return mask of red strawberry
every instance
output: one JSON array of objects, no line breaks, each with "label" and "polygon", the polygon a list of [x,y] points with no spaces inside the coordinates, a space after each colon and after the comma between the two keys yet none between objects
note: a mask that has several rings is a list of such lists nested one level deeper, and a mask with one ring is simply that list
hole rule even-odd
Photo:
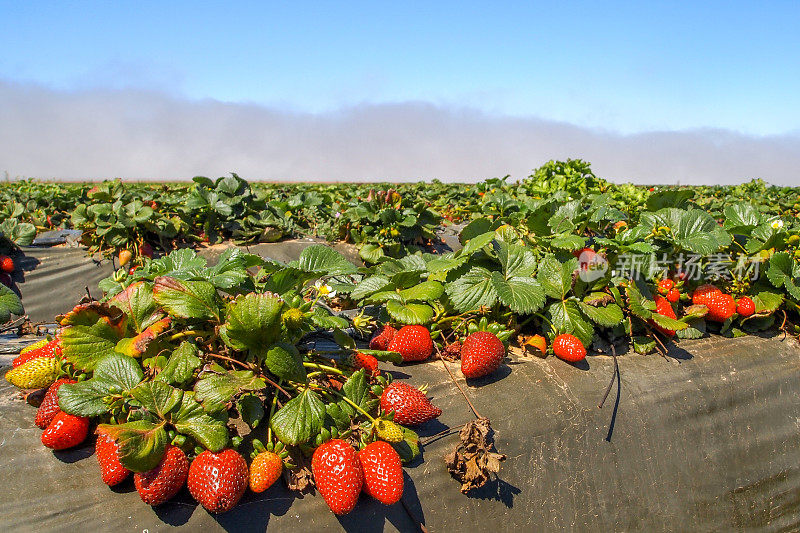
[{"label": "red strawberry", "polygon": [[122,482],[128,477],[131,472],[122,465],[119,459],[118,454],[119,446],[113,438],[104,432],[98,432],[96,443],[95,453],[100,467],[102,481],[109,486],[115,486]]},{"label": "red strawberry", "polygon": [[48,389],[37,411],[35,423],[38,428],[45,429],[51,423],[56,415],[60,411],[57,392],[61,385],[68,383],[76,383],[76,381],[68,378],[63,378],[54,382]]},{"label": "red strawberry", "polygon": [[282,473],[284,464],[282,458],[274,452],[269,451],[265,451],[258,454],[251,462],[249,474],[249,485],[252,491],[258,493],[264,492],[276,482],[280,477]]},{"label": "red strawberry", "polygon": [[40,347],[22,353],[12,361],[12,366],[17,367],[39,357],[46,357],[53,358],[61,355],[61,350],[60,339],[54,337],[54,339]]},{"label": "red strawberry", "polygon": [[54,450],[64,450],[81,444],[87,438],[90,420],[86,417],[75,416],[59,411],[41,435],[41,441],[43,445]]},{"label": "red strawberry", "polygon": [[319,446],[314,452],[312,459],[312,470],[317,488],[332,512],[338,515],[348,514],[355,507],[363,484],[363,472],[353,447],[345,441],[338,439],[332,439]]},{"label": "red strawberry", "polygon": [[380,329],[376,331],[370,341],[369,346],[370,349],[386,351],[392,339],[398,330],[387,324]]},{"label": "red strawberry", "polygon": [[461,348],[461,370],[465,377],[470,378],[477,378],[490,374],[499,368],[505,356],[505,348],[503,344],[494,334],[484,331],[478,331],[469,335],[464,342]]},{"label": "red strawberry", "polygon": [[369,444],[356,455],[363,471],[364,483],[363,491],[387,506],[398,502],[402,496],[404,483],[401,458],[391,445],[383,441],[376,441]]},{"label": "red strawberry", "polygon": [[673,288],[666,294],[666,298],[669,302],[673,303],[677,303],[680,299],[680,293],[677,289]]},{"label": "red strawberry", "polygon": [[674,281],[670,279],[663,279],[658,282],[657,286],[658,290],[661,294],[666,295],[674,288]]},{"label": "red strawberry", "polygon": [[7,273],[12,273],[15,269],[14,261],[10,256],[0,255],[0,271]]},{"label": "red strawberry", "polygon": [[156,467],[146,472],[138,472],[134,474],[134,483],[142,501],[151,506],[156,506],[164,503],[172,498],[179,492],[186,482],[190,467],[185,453],[178,446],[167,445],[164,455]]},{"label": "red strawberry", "polygon": [[404,362],[415,361],[422,361],[428,358],[432,354],[433,348],[433,342],[431,338],[430,333],[426,327],[419,325],[408,325],[402,327],[393,337],[388,346],[388,350],[400,353]]},{"label": "red strawberry", "polygon": [[248,467],[244,458],[235,450],[229,448],[215,454],[207,449],[194,459],[189,470],[188,488],[193,497],[205,508],[211,513],[223,513],[232,509],[242,497],[248,485],[249,477]]},{"label": "red strawberry", "polygon": [[405,383],[394,382],[385,388],[380,399],[381,409],[386,412],[395,411],[394,421],[400,424],[411,425],[421,424],[437,417],[442,413],[441,409],[434,406],[420,390]]},{"label": "red strawberry", "polygon": [[734,299],[730,294],[725,294],[721,292],[708,294],[704,299],[704,304],[708,307],[709,311],[706,316],[707,320],[718,322],[724,322],[736,312],[737,305]]},{"label": "red strawberry", "polygon": [[[677,319],[676,315],[669,300],[658,295],[655,296],[656,312],[657,314],[668,317],[668,318]],[[676,331],[659,326],[656,322],[651,320],[650,322],[656,330],[669,337],[674,336]]]},{"label": "red strawberry", "polygon": [[737,304],[737,312],[740,316],[745,317],[749,317],[755,313],[755,303],[750,297],[746,296],[742,296],[739,300]]},{"label": "red strawberry", "polygon": [[595,262],[597,254],[593,249],[587,247],[571,252],[575,257],[579,259],[580,267],[583,270],[587,270],[591,264]]},{"label": "red strawberry", "polygon": [[693,304],[701,304],[705,305],[707,300],[710,295],[715,294],[720,294],[723,292],[721,290],[713,285],[708,284],[704,284],[695,289],[692,295],[692,300]]},{"label": "red strawberry", "polygon": [[586,349],[578,338],[570,334],[561,334],[556,337],[552,344],[554,354],[559,358],[565,361],[574,363],[585,359],[586,355]]},{"label": "red strawberry", "polygon": [[378,367],[378,361],[374,356],[366,354],[360,352],[356,352],[347,357],[347,364],[356,369],[365,368],[367,375],[376,376],[380,373]]}]

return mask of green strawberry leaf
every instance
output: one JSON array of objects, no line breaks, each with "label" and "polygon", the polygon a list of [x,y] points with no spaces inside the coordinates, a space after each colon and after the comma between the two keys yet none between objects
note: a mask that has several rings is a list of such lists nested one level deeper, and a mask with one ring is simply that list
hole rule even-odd
[{"label": "green strawberry leaf", "polygon": [[266,385],[263,379],[258,377],[250,370],[237,370],[224,373],[204,373],[195,384],[194,388],[196,400],[202,403],[203,409],[207,412],[211,413],[224,410],[237,394],[243,391],[251,391],[263,389]]},{"label": "green strawberry leaf", "polygon": [[653,352],[656,348],[656,341],[649,337],[645,336],[634,336],[632,339],[633,347],[635,352],[641,354],[648,354]]},{"label": "green strawberry leaf", "polygon": [[164,382],[175,385],[182,385],[191,379],[195,370],[202,366],[202,361],[198,356],[199,351],[196,345],[188,341],[184,341],[173,351],[164,367],[155,379]]},{"label": "green strawberry leaf", "polygon": [[101,359],[115,353],[115,348],[122,336],[120,331],[101,318],[92,326],[77,325],[64,328],[60,335],[63,358],[74,365],[76,369],[84,371],[92,371]]},{"label": "green strawberry leaf", "polygon": [[303,357],[299,352],[295,345],[287,343],[278,343],[269,348],[265,356],[265,362],[270,372],[276,376],[284,380],[304,383],[307,381],[306,371],[303,365]]},{"label": "green strawberry leaf", "polygon": [[651,313],[651,320],[662,328],[674,331],[679,331],[687,328],[690,324],[656,313]]},{"label": "green strawberry leaf", "polygon": [[158,307],[153,297],[153,290],[151,284],[142,281],[138,281],[130,285],[111,299],[108,303],[124,312],[128,318],[128,322],[134,329],[136,333],[140,333],[164,316]]},{"label": "green strawberry leaf", "polygon": [[434,318],[434,312],[433,308],[426,304],[418,303],[403,303],[397,300],[389,300],[386,305],[386,310],[392,318],[404,324],[414,325],[415,324],[427,324]]},{"label": "green strawberry leaf", "polygon": [[780,294],[767,291],[761,291],[753,296],[752,299],[755,305],[755,314],[771,313],[775,312],[780,307],[784,300],[784,297]]},{"label": "green strawberry leaf", "polygon": [[565,333],[569,333],[580,339],[584,346],[588,346],[592,340],[594,332],[592,325],[583,316],[577,303],[569,300],[551,303],[547,310],[547,316],[553,326],[559,334]]},{"label": "green strawberry leaf", "polygon": [[551,298],[559,300],[565,299],[571,290],[573,281],[573,272],[577,269],[578,265],[577,259],[573,258],[563,264],[558,261],[554,256],[549,255],[541,261],[537,278],[543,288],[546,295]]},{"label": "green strawberry leaf", "polygon": [[365,411],[369,412],[376,407],[379,401],[370,395],[370,389],[366,379],[365,369],[360,369],[352,374],[344,384],[342,390],[346,397]]},{"label": "green strawberry leaf", "polygon": [[376,357],[378,360],[398,364],[402,363],[402,357],[400,353],[396,352],[378,350],[366,349],[360,349],[359,352]]},{"label": "green strawberry leaf", "polygon": [[446,286],[446,292],[454,307],[461,312],[466,312],[478,309],[484,306],[491,307],[496,303],[498,296],[493,284],[491,272],[485,268],[481,267],[472,267],[467,273]]},{"label": "green strawberry leaf", "polygon": [[155,279],[153,291],[154,299],[172,316],[180,318],[214,320],[219,321],[219,298],[215,287],[207,281],[184,281],[170,277],[162,276]]},{"label": "green strawberry leaf", "polygon": [[332,275],[351,274],[356,272],[356,267],[337,251],[330,247],[319,244],[310,246],[302,251],[297,262],[290,263],[290,266],[295,267],[307,272],[323,275]]},{"label": "green strawberry leaf", "polygon": [[238,401],[237,407],[242,420],[252,428],[256,428],[264,417],[266,413],[263,401],[257,396],[253,394],[247,394],[240,397]]},{"label": "green strawberry leaf", "polygon": [[20,315],[24,314],[24,309],[21,301],[18,295],[9,288],[3,284],[0,284],[0,324],[7,322],[10,319],[12,314],[16,315]]},{"label": "green strawberry leaf", "polygon": [[535,278],[527,277],[512,277],[509,279],[504,279],[503,275],[496,271],[492,273],[492,285],[497,294],[500,301],[514,312],[520,314],[531,314],[541,309],[545,302],[546,298],[542,286]]},{"label": "green strawberry leaf", "polygon": [[168,440],[167,432],[163,421],[158,423],[143,420],[139,420],[118,425],[102,424],[97,428],[116,440],[119,447],[118,454],[120,462],[126,468],[134,472],[145,472],[151,470],[157,466],[163,457]]},{"label": "green strawberry leaf", "polygon": [[209,414],[203,408],[195,399],[195,393],[191,391],[185,391],[181,403],[171,412],[169,417],[171,422],[179,433],[191,436],[204,447],[213,452],[217,452],[223,449],[228,444],[229,436],[226,424],[228,420],[228,412],[224,410]]},{"label": "green strawberry leaf", "polygon": [[357,301],[377,292],[394,289],[390,281],[387,277],[379,275],[364,278],[351,293],[351,297]]},{"label": "green strawberry leaf", "polygon": [[283,300],[278,297],[268,294],[250,293],[246,295],[241,295],[227,305],[226,312],[226,321],[220,330],[220,334],[227,345],[237,350],[261,350],[264,346],[268,346],[276,341],[280,333],[281,324],[280,317],[284,305]]},{"label": "green strawberry leaf", "polygon": [[624,317],[622,309],[616,304],[612,303],[604,307],[590,305],[583,302],[578,302],[581,311],[593,322],[602,327],[608,328],[613,327],[619,324],[623,321]]},{"label": "green strawberry leaf", "polygon": [[306,442],[319,432],[323,425],[326,410],[324,405],[317,394],[309,389],[305,389],[301,394],[286,402],[282,408],[277,411],[270,421],[270,426],[278,439],[286,445],[298,445]]},{"label": "green strawberry leaf", "polygon": [[440,298],[444,291],[444,286],[440,283],[436,281],[425,281],[407,289],[401,290],[399,294],[401,298],[407,301],[421,301],[430,302]]},{"label": "green strawberry leaf", "polygon": [[460,252],[460,256],[468,256],[480,250],[491,243],[495,237],[495,231],[488,231],[488,232],[475,236],[466,241],[463,248]]},{"label": "green strawberry leaf", "polygon": [[59,406],[64,412],[78,416],[98,416],[108,412],[108,404],[102,399],[108,396],[110,390],[115,389],[120,393],[124,393],[136,387],[144,378],[143,372],[137,360],[117,353],[113,353],[99,360],[95,368],[91,379],[73,384],[65,384],[58,390]]},{"label": "green strawberry leaf", "polygon": [[161,381],[147,381],[140,384],[131,390],[131,394],[141,405],[146,410],[157,417],[163,419],[167,419],[167,413],[180,403],[183,397],[183,391],[175,388]]}]

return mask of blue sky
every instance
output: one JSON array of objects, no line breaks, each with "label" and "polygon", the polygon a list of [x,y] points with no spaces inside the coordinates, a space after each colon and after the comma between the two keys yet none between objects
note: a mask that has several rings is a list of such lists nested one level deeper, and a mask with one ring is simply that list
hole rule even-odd
[{"label": "blue sky", "polygon": [[352,105],[418,101],[515,117],[535,117],[624,133],[695,128],[722,128],[753,135],[774,135],[800,131],[800,2],[466,2],[230,2],[127,2],[0,2],[3,22],[3,50],[0,54],[0,81],[35,84],[62,92],[101,88],[158,90],[176,97],[250,103],[294,111],[327,112]]}]

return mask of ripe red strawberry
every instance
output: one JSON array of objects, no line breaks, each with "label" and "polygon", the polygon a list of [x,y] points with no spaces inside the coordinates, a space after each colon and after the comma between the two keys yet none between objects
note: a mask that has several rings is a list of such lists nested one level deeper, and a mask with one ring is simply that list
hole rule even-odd
[{"label": "ripe red strawberry", "polygon": [[39,357],[46,357],[53,358],[61,355],[61,350],[60,339],[54,337],[54,339],[36,348],[28,350],[22,351],[19,356],[12,361],[12,366],[17,367]]},{"label": "ripe red strawberry", "polygon": [[737,312],[740,316],[745,317],[749,317],[755,313],[755,303],[750,297],[746,296],[742,296],[739,300],[737,304]]},{"label": "ripe red strawberry", "polygon": [[721,294],[722,292],[720,289],[713,285],[708,284],[704,284],[695,289],[692,295],[692,300],[693,304],[701,304],[705,305],[707,300],[710,295],[715,294]]},{"label": "ripe red strawberry", "polygon": [[710,309],[705,319],[717,322],[723,322],[732,316],[736,311],[737,305],[733,297],[729,294],[725,294],[720,292],[721,293],[713,293],[705,297],[705,305]]},{"label": "ripe red strawberry", "polygon": [[554,339],[552,346],[554,354],[559,358],[565,361],[574,363],[585,359],[586,355],[586,349],[578,338],[570,334],[561,334]]},{"label": "ripe red strawberry", "polygon": [[144,256],[145,257],[152,258],[154,254],[153,246],[148,243],[143,243],[139,250],[140,255]]},{"label": "ripe red strawberry", "polygon": [[146,472],[138,472],[134,474],[134,483],[142,501],[151,506],[156,506],[164,503],[172,498],[179,492],[186,482],[190,470],[189,463],[185,453],[178,446],[167,445],[164,455],[156,467]]},{"label": "ripe red strawberry", "polygon": [[[677,319],[676,315],[669,300],[658,295],[655,296],[656,312],[657,314],[668,317],[668,318]],[[659,326],[656,322],[651,320],[650,322],[656,330],[665,335],[671,337],[675,335],[675,331]]]},{"label": "ripe red strawberry", "polygon": [[572,255],[579,259],[580,265],[581,270],[587,270],[591,264],[595,262],[597,254],[593,249],[586,247],[581,249],[573,251]]},{"label": "ripe red strawberry", "polygon": [[434,406],[420,390],[405,383],[394,382],[385,388],[380,399],[381,409],[386,412],[395,411],[394,419],[396,423],[407,425],[417,425],[438,417],[443,412],[439,408]]},{"label": "ripe red strawberry", "polygon": [[7,273],[12,273],[15,269],[14,261],[10,256],[0,255],[0,271]]},{"label": "ripe red strawberry", "polygon": [[674,281],[670,279],[663,279],[658,282],[657,287],[659,292],[663,295],[667,295],[674,287]]},{"label": "ripe red strawberry", "polygon": [[465,377],[470,378],[477,378],[490,374],[499,368],[505,356],[505,348],[502,342],[494,334],[484,331],[478,331],[469,335],[465,340],[461,348],[461,370]]},{"label": "ripe red strawberry", "polygon": [[680,299],[680,293],[678,289],[673,288],[666,294],[666,298],[669,302],[673,303],[677,303]]},{"label": "ripe red strawberry", "polygon": [[370,349],[386,351],[392,339],[398,330],[387,324],[380,329],[376,331],[370,341],[369,346]]},{"label": "ripe red strawberry", "polygon": [[189,470],[188,487],[191,494],[204,508],[213,513],[223,513],[232,509],[242,497],[248,485],[249,476],[247,463],[243,457],[235,450],[229,448],[215,454],[207,449],[194,459]]},{"label": "ripe red strawberry", "polygon": [[109,486],[115,486],[122,482],[129,476],[131,472],[121,464],[118,455],[119,446],[113,438],[104,432],[98,432],[96,443],[95,453],[100,467],[102,481]]},{"label": "ripe red strawberry", "polygon": [[58,390],[60,386],[66,383],[76,383],[76,381],[68,378],[63,378],[54,382],[48,389],[37,411],[35,422],[36,426],[43,429],[50,425],[56,415],[60,410],[58,402]]},{"label": "ripe red strawberry", "polygon": [[280,456],[273,452],[269,451],[265,451],[258,454],[253,460],[250,466],[249,477],[249,485],[252,491],[258,493],[264,492],[276,482],[281,476],[283,469],[283,461]]},{"label": "ripe red strawberry", "polygon": [[363,485],[363,472],[353,447],[345,441],[338,439],[332,439],[319,446],[314,452],[312,459],[312,471],[317,488],[332,512],[338,515],[348,514],[355,507]]},{"label": "ripe red strawberry", "polygon": [[360,352],[356,352],[348,356],[347,361],[348,365],[356,369],[365,368],[367,375],[376,376],[380,373],[378,367],[378,361],[374,356],[366,354]]},{"label": "ripe red strawberry", "polygon": [[389,505],[397,503],[402,496],[404,483],[401,458],[391,445],[383,441],[376,441],[369,444],[356,455],[362,467],[364,480],[363,491],[384,504]]},{"label": "ripe red strawberry", "polygon": [[433,342],[431,338],[430,333],[426,327],[419,325],[408,325],[402,327],[393,337],[388,346],[388,350],[400,353],[404,362],[415,361],[422,361],[428,358],[432,354],[433,348]]},{"label": "ripe red strawberry", "polygon": [[59,411],[41,435],[41,441],[43,445],[54,450],[62,450],[76,446],[82,443],[87,438],[90,420],[86,417],[75,416]]}]

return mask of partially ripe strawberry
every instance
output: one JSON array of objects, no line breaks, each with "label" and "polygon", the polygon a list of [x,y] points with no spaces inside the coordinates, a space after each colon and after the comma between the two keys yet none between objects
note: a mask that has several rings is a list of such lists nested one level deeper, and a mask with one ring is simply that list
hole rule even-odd
[{"label": "partially ripe strawberry", "polygon": [[118,258],[119,260],[120,266],[124,266],[130,262],[133,256],[132,252],[126,249],[124,249],[119,252]]},{"label": "partially ripe strawberry", "polygon": [[349,366],[354,368],[357,370],[363,368],[366,370],[366,374],[370,376],[376,376],[380,373],[378,367],[378,360],[373,356],[359,352],[348,355],[346,362]]},{"label": "partially ripe strawberry", "polygon": [[753,300],[747,296],[742,296],[737,303],[737,312],[740,316],[745,317],[749,317],[755,313],[755,304]]},{"label": "partially ripe strawberry", "polygon": [[[671,304],[666,298],[657,295],[655,296],[656,312],[658,314],[669,318],[678,319]],[[675,331],[659,326],[656,322],[651,320],[650,323],[655,329],[666,336],[671,337],[675,335]]]},{"label": "partially ripe strawberry", "polygon": [[54,450],[64,450],[81,444],[87,438],[90,420],[86,417],[75,416],[59,411],[41,435],[41,441],[44,446]]},{"label": "partially ripe strawberry", "polygon": [[248,485],[249,478],[248,467],[244,458],[235,450],[229,448],[217,453],[206,450],[194,459],[189,470],[188,487],[191,494],[207,511],[214,513],[223,513],[232,509],[242,497]]},{"label": "partially ripe strawberry", "polygon": [[167,445],[164,455],[158,465],[152,470],[145,472],[138,472],[134,474],[134,484],[143,502],[152,506],[163,504],[175,496],[185,484],[189,473],[189,461],[185,454],[179,447],[172,445]]},{"label": "partially ripe strawberry", "polygon": [[737,305],[734,299],[730,294],[720,293],[711,293],[704,298],[705,304],[709,310],[705,318],[708,320],[716,322],[724,322],[736,312]]},{"label": "partially ripe strawberry", "polygon": [[369,348],[375,350],[381,350],[386,351],[392,339],[398,330],[387,324],[375,332],[369,343]]},{"label": "partially ripe strawberry", "polygon": [[[34,359],[42,357],[54,358],[61,355],[61,350],[60,339],[56,338],[45,342],[37,347],[30,349],[21,351],[19,356],[12,361],[12,366],[17,367]],[[39,344],[43,341],[40,341],[34,344]]]},{"label": "partially ripe strawberry", "polygon": [[383,390],[380,400],[381,409],[386,412],[394,411],[394,421],[400,424],[409,425],[417,425],[438,417],[443,412],[439,408],[434,406],[420,390],[405,383],[393,382]]},{"label": "partially ripe strawberry", "polygon": [[669,279],[663,279],[658,282],[657,286],[658,290],[661,294],[666,295],[673,289],[675,284],[673,280]]},{"label": "partially ripe strawberry", "polygon": [[363,487],[364,492],[386,505],[396,504],[402,496],[404,483],[401,458],[391,445],[382,441],[376,441],[369,444],[357,454],[363,473],[364,482]]},{"label": "partially ripe strawberry", "polygon": [[102,481],[109,486],[114,486],[120,484],[130,475],[131,471],[124,467],[121,463],[118,456],[119,446],[113,438],[104,432],[99,432],[96,442],[95,453],[100,468]]},{"label": "partially ripe strawberry", "polygon": [[35,422],[36,426],[44,430],[50,424],[60,410],[58,402],[58,390],[60,386],[66,383],[71,384],[77,381],[66,378],[62,378],[53,383],[48,389],[37,411]]},{"label": "partially ripe strawberry", "polygon": [[42,357],[38,357],[16,367],[7,372],[5,377],[10,383],[19,388],[24,389],[36,389],[48,387],[55,382],[60,373],[60,364],[58,358]]},{"label": "partially ripe strawberry", "polygon": [[6,273],[10,273],[14,272],[15,268],[14,262],[12,258],[8,256],[2,255],[0,258],[0,270]]},{"label": "partially ripe strawberry", "polygon": [[283,461],[279,455],[269,451],[265,451],[256,455],[250,466],[249,475],[249,485],[251,490],[256,493],[260,493],[265,491],[275,483],[281,476],[283,469]]},{"label": "partially ripe strawberry", "polygon": [[573,363],[578,362],[585,359],[586,355],[586,349],[578,338],[570,334],[561,334],[554,339],[552,346],[554,354],[559,358],[565,361]]},{"label": "partially ripe strawberry", "polygon": [[408,325],[402,327],[394,336],[388,346],[388,350],[400,353],[404,362],[419,361],[425,360],[432,354],[433,348],[433,342],[431,338],[429,330],[425,327],[420,325]]},{"label": "partially ripe strawberry", "polygon": [[363,472],[353,447],[345,441],[338,439],[332,439],[319,446],[314,452],[312,459],[312,471],[317,488],[332,512],[338,515],[348,514],[355,507],[363,485]]},{"label": "partially ripe strawberry", "polygon": [[465,377],[470,378],[478,378],[492,373],[498,369],[505,356],[505,348],[502,342],[494,334],[484,331],[476,331],[468,336],[465,340],[461,348],[461,370]]},{"label": "partially ripe strawberry", "polygon": [[678,289],[673,288],[666,294],[666,298],[669,302],[673,303],[677,303],[680,299],[680,293]]}]

